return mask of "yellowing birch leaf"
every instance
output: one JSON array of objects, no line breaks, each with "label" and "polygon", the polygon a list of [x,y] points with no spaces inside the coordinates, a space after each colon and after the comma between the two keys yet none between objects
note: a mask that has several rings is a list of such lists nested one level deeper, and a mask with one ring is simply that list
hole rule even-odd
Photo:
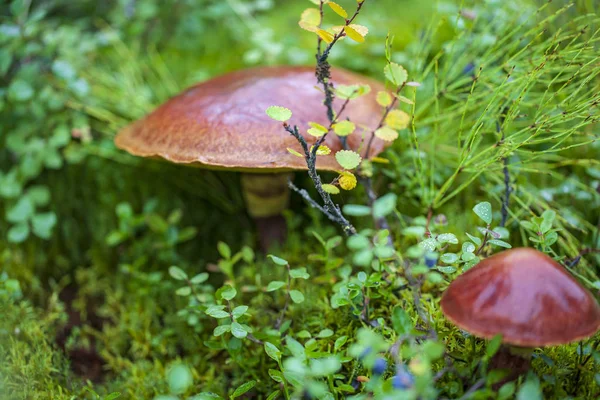
[{"label": "yellowing birch leaf", "polygon": [[315,33],[324,41],[327,43],[332,43],[334,39],[334,35],[331,33],[322,29],[316,29]]},{"label": "yellowing birch leaf", "polygon": [[343,7],[336,3],[331,1],[326,4],[334,11],[334,12],[343,18],[348,18],[348,15],[346,11]]},{"label": "yellowing birch leaf", "polygon": [[375,131],[375,136],[385,141],[394,141],[398,136],[399,135],[397,131],[387,126],[383,126],[385,127],[380,128]]},{"label": "yellowing birch leaf", "polygon": [[304,158],[304,156],[300,153],[297,151],[290,148],[287,148],[287,151],[291,154],[298,157]]},{"label": "yellowing birch leaf", "polygon": [[391,110],[388,114],[384,122],[390,127],[398,130],[405,129],[408,125],[410,121],[410,117],[405,111],[397,110]]},{"label": "yellowing birch leaf", "polygon": [[344,31],[348,37],[349,37],[353,40],[359,43],[363,43],[365,40],[364,36],[360,34],[360,33],[350,26],[344,26]]},{"label": "yellowing birch leaf", "polygon": [[353,122],[344,120],[337,123],[333,125],[334,132],[339,136],[347,136],[354,132],[356,128],[356,126]]},{"label": "yellowing birch leaf", "polygon": [[389,106],[392,102],[392,98],[390,94],[389,93],[384,91],[379,91],[381,92],[378,92],[376,100],[381,106],[385,107]]},{"label": "yellowing birch leaf", "polygon": [[298,24],[301,28],[311,32],[315,32],[318,28],[318,27],[321,22],[321,18],[319,10],[314,8],[308,8],[302,12],[300,20]]},{"label": "yellowing birch leaf", "polygon": [[338,180],[338,182],[341,188],[345,190],[351,190],[355,188],[357,184],[357,179],[353,173],[345,171],[343,172],[342,172]]}]

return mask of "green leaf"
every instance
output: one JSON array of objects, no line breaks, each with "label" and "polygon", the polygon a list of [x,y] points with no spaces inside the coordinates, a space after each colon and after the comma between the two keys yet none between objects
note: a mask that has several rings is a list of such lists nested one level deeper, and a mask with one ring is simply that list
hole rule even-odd
[{"label": "green leaf", "polygon": [[[456,272],[457,269],[455,267],[447,266],[437,266],[436,269],[441,272],[445,274],[452,274],[452,273]],[[449,252],[448,254],[450,254]]]},{"label": "green leaf", "polygon": [[420,242],[419,245],[420,246],[426,250],[429,251],[435,251],[437,248],[437,243],[436,239],[430,238],[429,238]]},{"label": "green leaf", "polygon": [[186,280],[188,277],[186,273],[183,270],[176,266],[172,266],[170,267],[169,267],[168,271],[171,276],[172,277],[177,280]]},{"label": "green leaf", "polygon": [[440,358],[444,355],[445,349],[444,344],[430,340],[426,340],[422,345],[422,349],[425,355],[431,360],[436,360]]},{"label": "green leaf", "polygon": [[399,86],[405,83],[408,77],[407,71],[403,67],[396,63],[392,62],[384,66],[384,74],[387,79],[396,86]]},{"label": "green leaf", "polygon": [[[280,398],[281,396],[281,392],[280,390],[276,390],[267,396],[266,400],[275,400]],[[282,383],[284,379],[283,377],[283,373],[280,372],[281,371],[276,371],[279,372],[281,374],[281,383]],[[272,375],[271,377],[273,377]],[[273,379],[275,379],[274,377]]]},{"label": "green leaf", "polygon": [[191,279],[190,282],[194,284],[199,284],[204,282],[209,279],[209,274],[205,272],[201,272],[203,273],[198,274]]},{"label": "green leaf", "polygon": [[379,218],[384,217],[388,215],[393,212],[396,206],[397,200],[397,195],[391,192],[377,199],[373,204],[373,218]]},{"label": "green leaf", "polygon": [[487,225],[490,225],[492,221],[492,208],[490,203],[488,202],[482,202],[474,206],[473,210],[477,216],[481,218]]},{"label": "green leaf", "polygon": [[226,324],[224,325],[220,325],[215,328],[213,332],[213,336],[218,337],[222,335],[227,332],[231,331],[231,326],[230,324]]},{"label": "green leaf", "polygon": [[322,329],[317,336],[319,338],[327,338],[333,336],[334,332],[330,329]]},{"label": "green leaf", "polygon": [[53,229],[57,221],[56,213],[52,212],[47,212],[34,215],[31,221],[34,234],[39,237],[43,239],[50,239]]},{"label": "green leaf", "polygon": [[13,226],[8,230],[7,238],[9,242],[14,243],[21,243],[26,240],[29,236],[30,232],[29,225],[26,223],[20,223]]},{"label": "green leaf", "polygon": [[228,285],[221,288],[220,294],[221,298],[228,301],[233,299],[237,295],[237,291],[236,289]]},{"label": "green leaf", "polygon": [[267,355],[272,359],[278,362],[281,360],[281,355],[282,353],[276,346],[269,342],[265,342],[264,344],[264,348]]},{"label": "green leaf", "polygon": [[189,286],[185,286],[185,287],[178,288],[175,293],[180,296],[189,296],[191,293],[191,289]]},{"label": "green leaf", "polygon": [[242,339],[246,337],[248,333],[244,327],[239,323],[234,321],[231,325],[231,333],[237,338]]},{"label": "green leaf", "polygon": [[508,382],[501,387],[498,392],[498,400],[507,400],[512,399],[515,391],[515,383],[513,382]]},{"label": "green leaf", "polygon": [[543,398],[541,390],[539,381],[536,377],[530,376],[520,388],[515,399],[520,400],[542,400]]},{"label": "green leaf", "polygon": [[34,89],[27,81],[19,79],[13,80],[8,88],[8,97],[13,100],[19,102],[24,102],[29,100],[33,97],[34,93]]},{"label": "green leaf", "polygon": [[206,314],[214,318],[219,319],[230,317],[230,315],[228,312],[224,310],[225,306],[223,305],[210,305],[205,311]]},{"label": "green leaf", "polygon": [[301,267],[303,268],[291,269],[289,273],[290,273],[291,278],[298,279],[306,279],[310,278],[310,276],[307,272],[306,267]]},{"label": "green leaf", "polygon": [[364,216],[371,215],[371,208],[367,206],[361,205],[357,205],[349,204],[343,206],[343,213],[350,216]]},{"label": "green leaf", "polygon": [[231,257],[231,250],[229,246],[226,243],[219,241],[217,245],[217,248],[219,253],[222,257],[226,259],[230,259]]},{"label": "green leaf", "polygon": [[436,239],[439,243],[446,243],[457,244],[459,243],[458,239],[454,234],[450,233],[444,233],[437,236]]},{"label": "green leaf", "polygon": [[285,266],[288,265],[288,261],[282,258],[269,254],[267,257],[271,259],[274,263],[281,266]]},{"label": "green leaf", "polygon": [[502,343],[502,336],[503,335],[499,334],[495,336],[488,342],[486,349],[486,358],[491,359],[497,352],[499,350]]},{"label": "green leaf", "polygon": [[266,113],[269,117],[277,121],[279,121],[284,122],[289,120],[292,116],[292,111],[284,107],[278,106],[271,106],[267,108]]},{"label": "green leaf", "polygon": [[296,290],[291,290],[289,294],[290,294],[290,297],[294,303],[300,303],[304,302],[305,298],[303,294],[300,291]]},{"label": "green leaf", "polygon": [[339,150],[335,155],[335,157],[340,166],[341,166],[345,169],[351,170],[359,166],[362,159],[359,154],[351,150]]},{"label": "green leaf", "polygon": [[505,248],[512,248],[512,246],[508,243],[504,241],[497,239],[492,239],[488,241],[488,243]]},{"label": "green leaf", "polygon": [[340,350],[343,345],[347,342],[348,338],[347,336],[342,336],[337,339],[336,340],[334,344],[334,349],[336,352]]},{"label": "green leaf", "polygon": [[392,97],[388,92],[384,91],[378,91],[376,99],[377,101],[381,106],[385,107],[389,106],[392,102]]},{"label": "green leaf", "polygon": [[474,242],[476,246],[480,246],[482,244],[482,240],[481,239],[466,232],[465,233],[469,238],[470,240]]},{"label": "green leaf", "polygon": [[234,399],[244,394],[250,390],[256,385],[257,381],[253,380],[250,381],[245,383],[238,387],[233,393],[230,398]]},{"label": "green leaf", "polygon": [[282,281],[271,281],[268,285],[266,291],[269,292],[275,291],[286,285],[286,283]]},{"label": "green leaf", "polygon": [[235,319],[239,318],[244,315],[247,311],[249,307],[244,305],[243,305],[235,307],[232,311],[232,313]]},{"label": "green leaf", "polygon": [[8,222],[15,223],[25,222],[29,220],[33,215],[34,211],[34,207],[31,201],[28,197],[21,197],[13,207],[9,208],[6,214],[6,219]]},{"label": "green leaf", "polygon": [[189,387],[193,384],[193,377],[190,369],[185,365],[181,364],[177,364],[169,369],[167,373],[167,380],[169,388],[171,393],[176,394],[181,394],[187,391]]},{"label": "green leaf", "polygon": [[445,253],[440,256],[440,260],[445,263],[448,264],[452,264],[458,261],[458,255],[454,253]]},{"label": "green leaf", "polygon": [[394,329],[398,335],[405,335],[410,333],[413,328],[413,324],[411,319],[408,313],[404,309],[397,305],[393,310],[392,315],[392,322]]},{"label": "green leaf", "polygon": [[310,370],[313,375],[320,376],[328,376],[333,374],[338,371],[341,367],[341,363],[337,357],[333,356],[317,359],[312,359],[310,365]]},{"label": "green leaf", "polygon": [[322,189],[327,193],[335,195],[335,194],[339,194],[340,192],[339,188],[334,185],[330,184],[322,184]]},{"label": "green leaf", "polygon": [[556,216],[556,212],[552,210],[546,210],[542,215],[543,220],[542,221],[540,225],[540,229],[542,233],[547,233],[552,227],[554,220]]},{"label": "green leaf", "polygon": [[354,99],[366,94],[371,91],[371,87],[368,85],[357,85],[359,84],[352,85],[348,85],[338,84],[334,89],[335,96],[341,99]]},{"label": "green leaf", "polygon": [[284,377],[282,372],[278,370],[270,369],[268,371],[270,377],[274,380],[279,383],[283,383],[285,381],[285,377]]},{"label": "green leaf", "polygon": [[45,206],[49,203],[50,199],[50,191],[47,186],[39,185],[35,185],[30,187],[27,191],[26,195],[34,205],[41,207]]},{"label": "green leaf", "polygon": [[354,132],[355,128],[356,130],[356,126],[353,122],[345,120],[344,120],[333,124],[333,126],[332,126],[336,135],[344,137],[349,135]]}]

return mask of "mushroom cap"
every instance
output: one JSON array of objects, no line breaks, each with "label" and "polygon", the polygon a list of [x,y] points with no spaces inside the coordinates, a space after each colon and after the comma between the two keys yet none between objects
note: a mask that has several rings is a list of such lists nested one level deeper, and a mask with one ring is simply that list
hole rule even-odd
[{"label": "mushroom cap", "polygon": [[516,248],[496,254],[484,260],[460,276],[449,285],[441,300],[441,308],[446,317],[457,326],[477,336],[490,339],[498,334],[503,334],[503,342],[521,347],[538,347],[564,344],[580,340],[593,335],[600,327],[600,307],[592,295],[583,287],[559,264],[547,255],[531,248]]},{"label": "mushroom cap", "polygon": [[[297,140],[283,129],[282,123],[269,118],[265,112],[269,106],[276,105],[289,108],[294,113],[289,124],[296,124],[310,146],[318,139],[307,134],[308,122],[316,122],[327,126],[326,108],[323,103],[324,93],[316,87],[317,81],[313,67],[278,66],[253,68],[229,73],[195,85],[167,101],[145,117],[124,128],[115,138],[116,145],[134,155],[146,157],[158,157],[177,163],[187,163],[214,169],[230,169],[249,172],[272,172],[308,169],[304,159],[289,153],[286,149],[290,148],[302,153],[301,147]],[[367,84],[371,86],[371,92],[349,102],[341,118],[350,117],[357,127],[356,131],[347,137],[349,147],[357,151],[363,140],[360,127],[364,125],[371,130],[376,128],[382,116],[382,110],[376,101],[376,92],[386,89],[381,83],[343,69],[331,69],[333,84]],[[329,134],[324,144],[330,147],[332,151],[330,155],[318,157],[317,168],[323,170],[341,170],[334,157],[335,152],[342,149],[341,142],[335,134]],[[383,151],[386,143],[376,137],[371,148],[371,157]],[[335,98],[334,111],[338,112],[344,101]]]}]

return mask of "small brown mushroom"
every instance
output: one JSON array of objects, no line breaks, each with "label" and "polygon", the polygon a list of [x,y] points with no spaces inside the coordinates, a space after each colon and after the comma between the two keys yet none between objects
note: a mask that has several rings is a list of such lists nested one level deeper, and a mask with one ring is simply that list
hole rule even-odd
[{"label": "small brown mushroom", "polygon": [[[305,160],[289,153],[287,147],[301,152],[301,147],[295,138],[285,132],[280,124],[270,119],[264,112],[269,106],[276,105],[287,107],[293,111],[292,123],[297,125],[304,134],[310,121],[328,126],[323,93],[317,88],[314,67],[282,67],[253,68],[225,74],[192,87],[172,98],[145,117],[126,127],[115,138],[116,146],[134,155],[145,157],[157,157],[173,162],[213,169],[222,169],[242,172],[242,186],[249,214],[257,223],[261,245],[265,249],[274,241],[282,242],[286,228],[281,213],[287,206],[289,195],[287,184],[291,170],[307,170]],[[384,89],[381,84],[368,78],[340,69],[332,69],[332,83],[337,84],[367,84],[371,86],[371,92],[350,102],[344,112],[356,125],[374,129],[381,118],[381,108],[376,101],[376,92]],[[324,142],[332,151],[331,155],[319,156],[317,167],[321,170],[340,170],[333,155],[342,148],[340,140],[332,134]],[[357,132],[347,137],[347,144],[351,149],[358,150],[363,140],[362,135]],[[371,157],[384,150],[384,142],[376,138],[371,148]],[[317,138],[303,134],[310,146]],[[333,106],[336,111],[341,108],[341,100],[336,99]]]},{"label": "small brown mushroom", "polygon": [[565,344],[581,340],[591,336],[600,329],[600,307],[592,295],[569,274],[561,265],[545,254],[532,248],[515,248],[491,256],[460,276],[450,284],[441,299],[441,307],[445,316],[458,327],[478,337],[490,339],[501,333],[503,343],[512,347],[503,347],[491,363],[495,368],[510,368],[514,374],[528,370],[532,348]]}]

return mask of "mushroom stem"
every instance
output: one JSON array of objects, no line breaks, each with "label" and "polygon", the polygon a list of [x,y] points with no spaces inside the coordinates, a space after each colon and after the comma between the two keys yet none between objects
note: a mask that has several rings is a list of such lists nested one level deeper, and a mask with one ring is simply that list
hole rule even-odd
[{"label": "mushroom stem", "polygon": [[261,249],[266,252],[273,244],[281,244],[285,241],[287,230],[285,220],[281,213],[288,207],[290,196],[290,190],[288,186],[288,180],[292,177],[292,173],[267,173],[263,174],[255,173],[242,173],[241,178],[242,188],[249,215],[253,218],[256,224],[259,241]]},{"label": "mushroom stem", "polygon": [[528,372],[530,368],[533,351],[533,348],[529,348],[513,346],[503,344],[490,361],[489,370],[496,369],[508,370],[508,375],[503,379],[495,384],[493,388],[497,389],[506,383],[515,380],[520,376]]}]

